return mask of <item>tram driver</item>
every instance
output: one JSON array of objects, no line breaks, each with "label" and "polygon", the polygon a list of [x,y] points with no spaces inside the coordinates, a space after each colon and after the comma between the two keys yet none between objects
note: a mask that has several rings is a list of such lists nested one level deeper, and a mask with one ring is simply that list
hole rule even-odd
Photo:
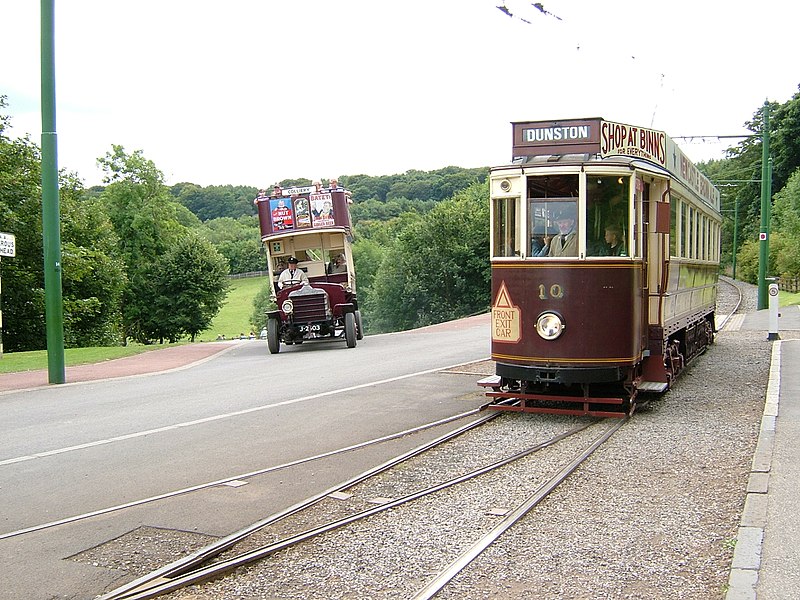
[{"label": "tram driver", "polygon": [[308,278],[306,274],[303,270],[298,268],[298,259],[294,257],[290,257],[288,260],[288,266],[280,275],[278,281],[278,288],[282,289],[288,285],[293,285],[301,283],[308,282]]},{"label": "tram driver", "polygon": [[576,221],[574,208],[565,208],[559,212],[555,220],[559,233],[554,236],[545,236],[545,246],[549,248],[547,256],[554,257],[573,257],[578,255],[577,233],[575,230]]}]

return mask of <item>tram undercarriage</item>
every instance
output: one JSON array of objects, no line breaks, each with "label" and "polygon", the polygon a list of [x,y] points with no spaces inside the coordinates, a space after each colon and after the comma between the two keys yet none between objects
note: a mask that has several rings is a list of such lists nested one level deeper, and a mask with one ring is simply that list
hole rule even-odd
[{"label": "tram undercarriage", "polygon": [[[479,380],[478,385],[490,389],[485,394],[494,402],[486,407],[491,410],[604,417],[624,417],[632,415],[637,405],[637,390],[630,382],[620,382],[616,384],[602,383],[576,383],[568,385],[552,384],[538,384],[528,381],[507,379],[496,375]],[[514,404],[507,403],[501,404],[497,403],[506,400],[516,400]]]},{"label": "tram undercarriage", "polygon": [[603,417],[631,417],[637,408],[646,405],[652,392],[661,393],[667,391],[681,372],[714,342],[713,314],[710,319],[703,319],[673,335],[664,345],[663,355],[629,367],[597,368],[577,368],[529,367],[497,363],[498,374],[479,380],[478,385],[487,389],[486,396],[494,400],[486,408],[492,410]]}]

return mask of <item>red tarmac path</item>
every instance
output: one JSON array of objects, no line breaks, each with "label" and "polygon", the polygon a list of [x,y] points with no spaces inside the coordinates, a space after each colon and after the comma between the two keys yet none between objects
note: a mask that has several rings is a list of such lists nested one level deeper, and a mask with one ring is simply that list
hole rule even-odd
[{"label": "red tarmac path", "polygon": [[[102,380],[174,370],[202,362],[219,353],[235,346],[231,341],[187,344],[158,350],[152,350],[131,356],[97,363],[72,366],[66,366],[65,384]],[[0,374],[0,393],[49,386],[47,369]]]}]

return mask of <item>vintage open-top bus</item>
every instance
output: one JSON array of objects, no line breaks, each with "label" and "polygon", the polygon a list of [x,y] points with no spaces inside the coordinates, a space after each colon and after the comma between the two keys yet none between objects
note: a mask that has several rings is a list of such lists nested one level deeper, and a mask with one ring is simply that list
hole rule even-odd
[{"label": "vintage open-top bus", "polygon": [[[275,185],[271,191],[261,190],[254,201],[257,207],[262,241],[266,249],[269,279],[273,287],[273,297],[278,309],[268,313],[267,332],[268,347],[271,353],[279,353],[281,342],[291,345],[310,340],[344,339],[348,347],[354,347],[363,334],[361,315],[357,305],[355,273],[351,247],[352,236],[349,209],[352,195],[333,179],[326,188],[319,184],[284,189]],[[296,264],[297,274],[294,279],[281,275],[292,264]]]}]

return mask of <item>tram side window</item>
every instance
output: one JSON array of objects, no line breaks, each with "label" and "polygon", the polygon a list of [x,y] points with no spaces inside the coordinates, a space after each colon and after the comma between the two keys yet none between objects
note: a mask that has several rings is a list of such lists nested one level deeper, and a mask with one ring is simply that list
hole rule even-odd
[{"label": "tram side window", "polygon": [[670,256],[677,256],[676,250],[677,248],[677,209],[679,201],[672,197],[670,200]]},{"label": "tram side window", "polygon": [[554,256],[559,257],[572,257],[578,255],[578,241],[577,202],[579,191],[579,178],[575,173],[565,175],[554,175],[528,177],[528,193],[529,201],[528,212],[529,249],[529,256],[536,257]]},{"label": "tram side window", "polygon": [[605,176],[587,175],[586,233],[587,237],[587,256],[628,256],[629,223],[630,176]]},{"label": "tram side window", "polygon": [[692,208],[684,203],[683,209],[684,207],[683,213],[684,217],[681,240],[683,250],[682,255],[685,258],[691,258],[691,226],[692,222],[691,215]]},{"label": "tram side window", "polygon": [[517,198],[499,198],[494,200],[493,237],[493,255],[497,257],[519,256],[519,249],[517,227]]}]

